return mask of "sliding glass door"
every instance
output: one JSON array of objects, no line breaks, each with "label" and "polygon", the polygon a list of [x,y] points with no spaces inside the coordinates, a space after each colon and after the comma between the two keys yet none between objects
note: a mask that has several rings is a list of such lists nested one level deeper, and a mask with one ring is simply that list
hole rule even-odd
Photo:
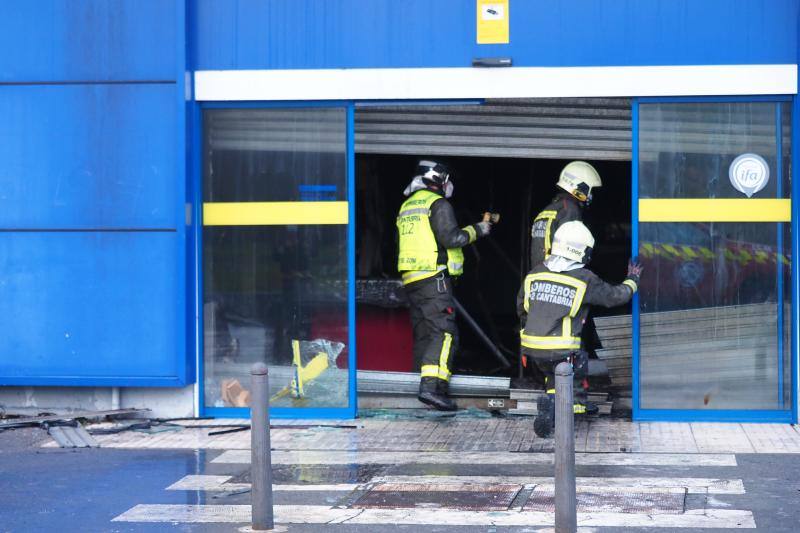
[{"label": "sliding glass door", "polygon": [[791,311],[791,201],[790,197],[791,101],[780,99],[709,99],[700,101],[641,99],[635,110],[635,185],[638,189],[634,242],[645,268],[634,321],[634,414],[638,419],[741,420],[790,421],[792,398],[790,323]]},{"label": "sliding glass door", "polygon": [[352,205],[352,109],[349,105],[311,106],[205,108],[203,112],[203,315],[204,339],[202,404],[206,414],[243,415],[249,406],[250,370],[253,363],[264,362],[269,366],[273,413],[295,416],[355,416],[355,367],[353,363],[352,228],[349,224]]}]

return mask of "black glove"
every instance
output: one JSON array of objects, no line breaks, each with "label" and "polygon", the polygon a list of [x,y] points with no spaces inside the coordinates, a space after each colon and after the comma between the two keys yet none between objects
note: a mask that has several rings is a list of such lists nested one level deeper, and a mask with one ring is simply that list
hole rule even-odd
[{"label": "black glove", "polygon": [[638,286],[640,281],[642,270],[643,272],[643,267],[639,261],[637,256],[629,260],[627,274],[626,279],[629,279],[635,282]]}]

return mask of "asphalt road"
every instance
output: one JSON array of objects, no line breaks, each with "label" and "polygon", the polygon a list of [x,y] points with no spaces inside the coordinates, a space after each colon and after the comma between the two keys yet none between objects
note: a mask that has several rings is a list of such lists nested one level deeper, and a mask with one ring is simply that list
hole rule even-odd
[{"label": "asphalt road", "polygon": [[[249,492],[219,493],[197,490],[164,490],[170,485],[189,474],[228,475],[247,482],[247,465],[209,463],[220,451],[85,449],[78,450],[44,449],[38,446],[47,435],[38,430],[18,430],[0,433],[0,532],[56,531],[61,532],[236,531],[245,524],[216,524],[111,522],[114,518],[140,504],[193,504],[206,505],[249,504]],[[578,466],[576,475],[591,477],[693,477],[742,479],[745,494],[688,495],[687,505],[709,504],[718,509],[732,508],[752,511],[759,532],[797,532],[800,527],[800,454],[736,454],[737,466],[703,466],[701,472],[695,467],[611,466]],[[552,467],[547,465],[497,465],[453,464],[359,465],[331,466],[285,465],[274,468],[275,483],[361,483],[377,475],[429,476],[552,476]],[[352,525],[287,525],[289,532],[354,532],[365,533],[398,532],[540,532],[543,527],[449,526],[433,523],[428,525],[384,524]],[[346,503],[351,495],[341,492],[311,490],[299,492],[275,492],[275,505],[334,505]],[[590,531],[667,531],[673,529],[597,527]],[[721,530],[688,528],[688,531],[717,531]]]}]

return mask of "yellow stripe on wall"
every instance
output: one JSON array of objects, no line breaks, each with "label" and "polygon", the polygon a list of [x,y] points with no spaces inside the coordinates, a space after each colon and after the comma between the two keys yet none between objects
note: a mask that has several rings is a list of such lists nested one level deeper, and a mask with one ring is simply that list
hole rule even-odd
[{"label": "yellow stripe on wall", "polygon": [[329,202],[211,202],[203,204],[203,226],[249,226],[274,225],[348,224],[349,219],[348,203],[343,201]]},{"label": "yellow stripe on wall", "polygon": [[739,199],[639,199],[639,222],[791,222],[791,199],[763,199],[741,198]]}]

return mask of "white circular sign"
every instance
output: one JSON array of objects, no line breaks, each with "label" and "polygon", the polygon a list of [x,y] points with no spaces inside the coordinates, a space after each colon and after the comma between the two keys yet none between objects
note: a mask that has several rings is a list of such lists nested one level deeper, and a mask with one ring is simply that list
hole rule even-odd
[{"label": "white circular sign", "polygon": [[767,185],[770,176],[768,163],[760,156],[753,153],[747,153],[739,156],[734,159],[729,168],[729,178],[734,188],[749,197],[761,190]]}]

